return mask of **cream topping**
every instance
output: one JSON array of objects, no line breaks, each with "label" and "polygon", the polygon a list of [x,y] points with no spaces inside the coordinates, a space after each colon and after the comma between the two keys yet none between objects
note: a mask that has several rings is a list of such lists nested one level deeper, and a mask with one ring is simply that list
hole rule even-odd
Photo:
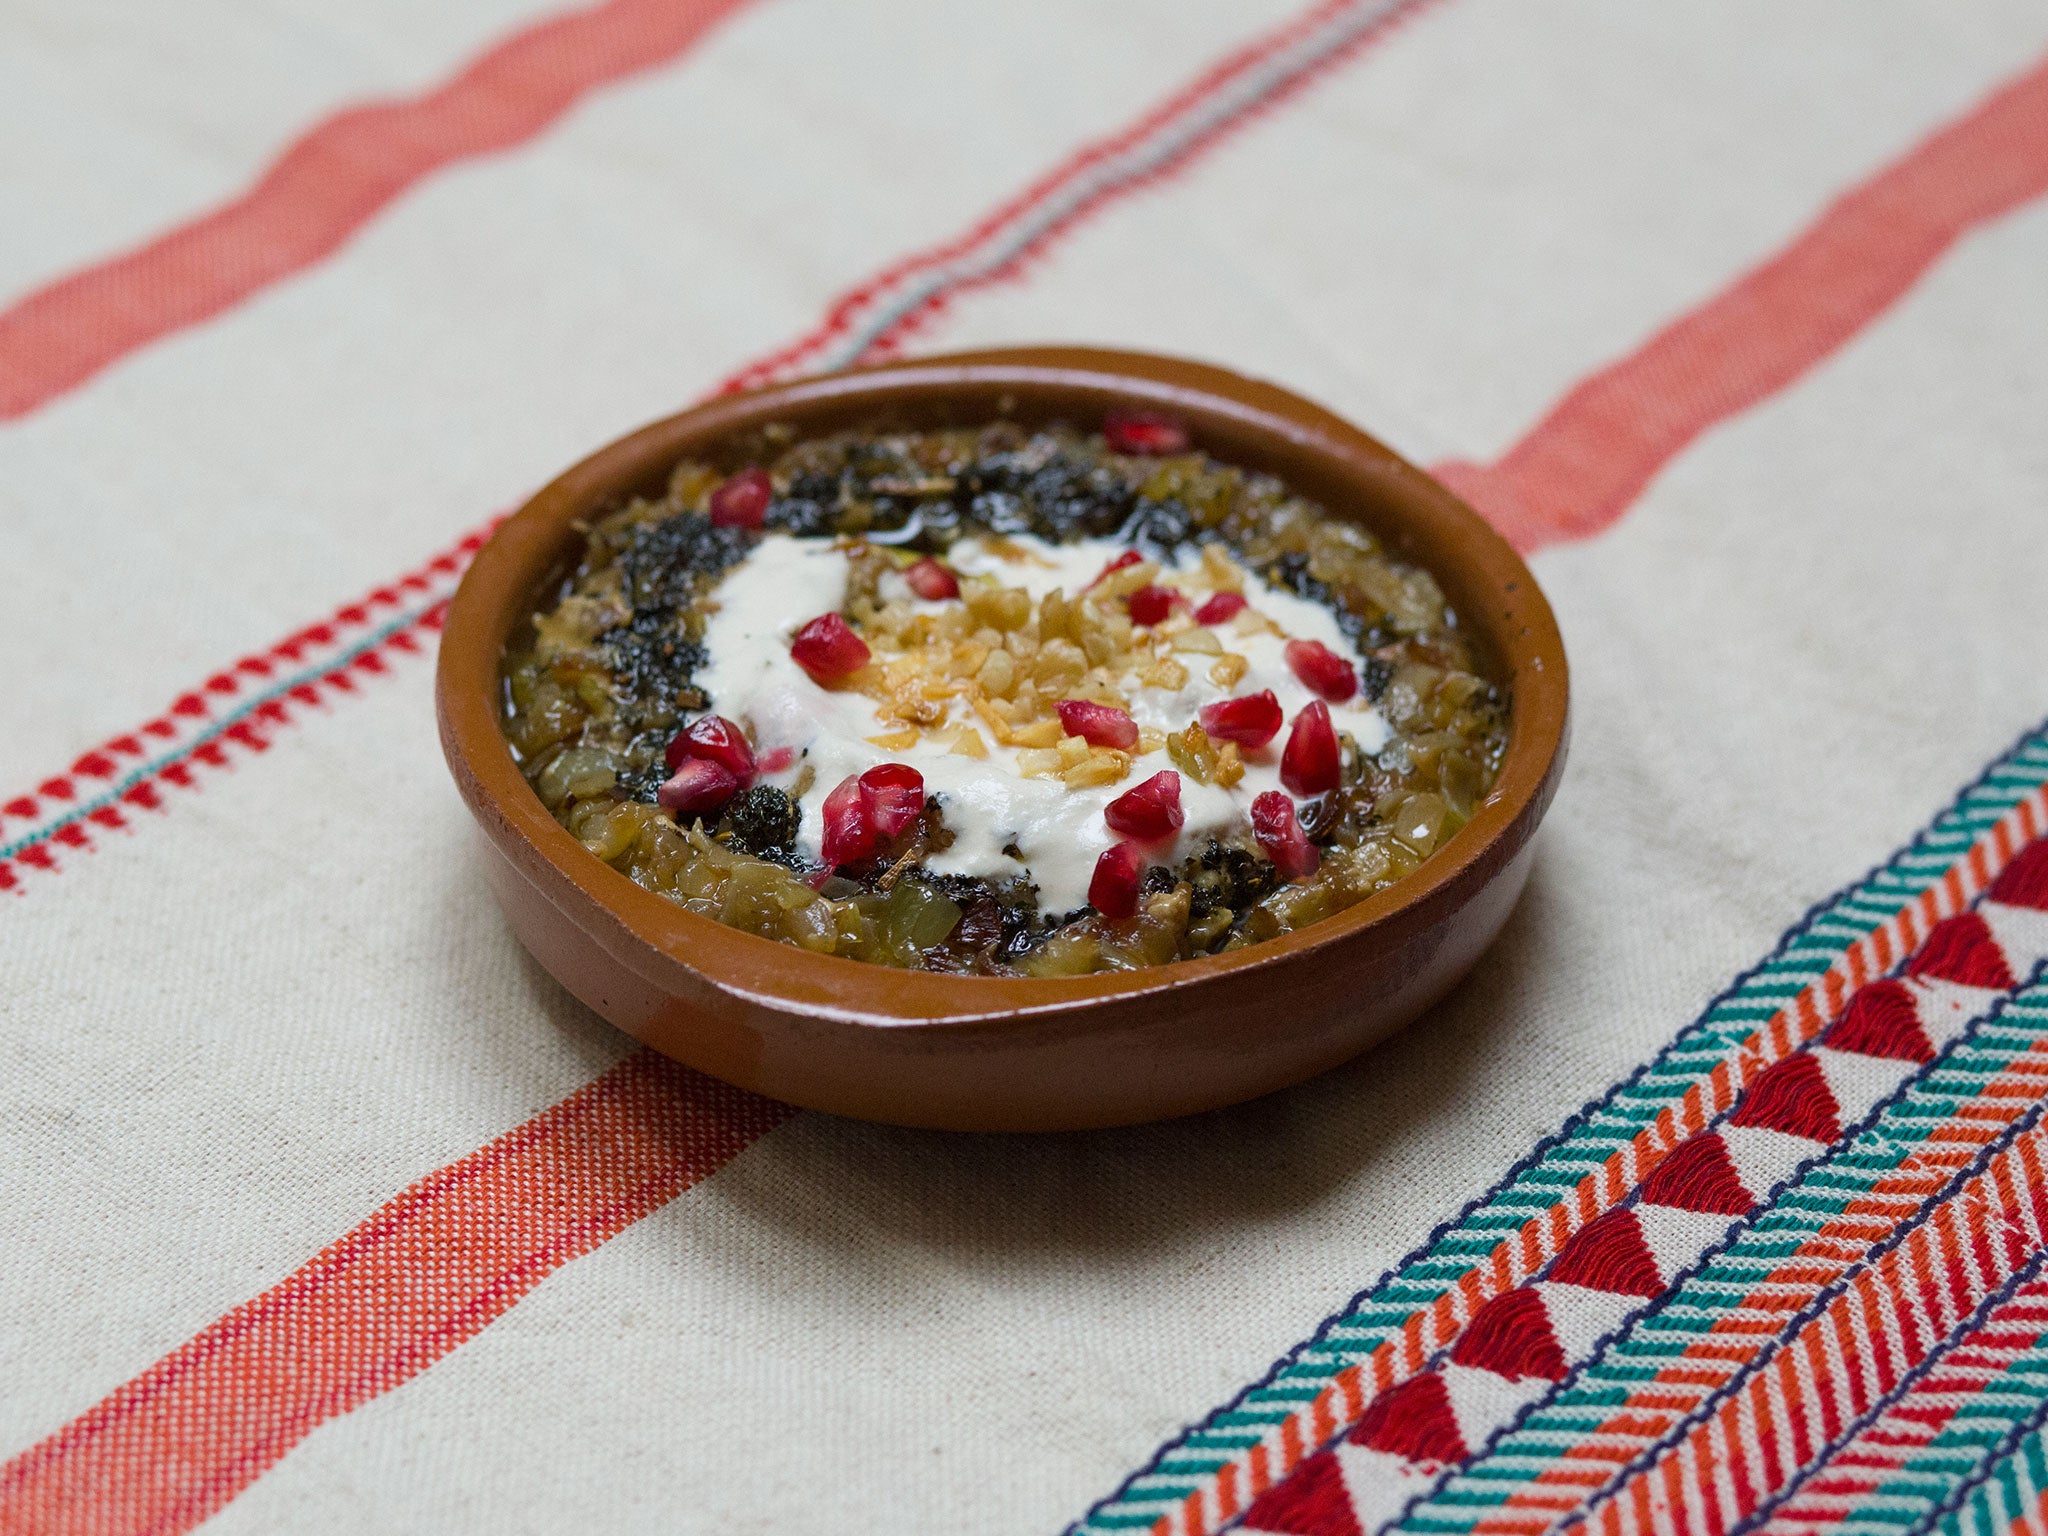
[{"label": "cream topping", "polygon": [[[901,730],[870,695],[847,686],[821,687],[790,656],[790,637],[804,622],[845,605],[850,565],[844,548],[771,533],[714,590],[704,641],[709,660],[696,673],[715,710],[745,727],[760,755],[788,747],[796,761],[762,780],[789,791],[807,766],[812,776],[801,801],[800,853],[820,857],[823,799],[842,780],[886,760],[905,762],[922,773],[928,794],[938,795],[953,843],[925,861],[934,872],[997,879],[1024,874],[1037,883],[1042,910],[1058,915],[1083,906],[1097,857],[1115,839],[1103,817],[1104,806],[1173,763],[1164,749],[1136,753],[1117,783],[1073,788],[1056,776],[1027,776],[1025,750],[989,740],[984,757],[963,756],[950,745],[951,722],[974,721],[956,705],[949,722],[900,747],[881,747],[867,738]],[[1357,666],[1361,659],[1327,608],[1238,572],[1254,618],[1216,627],[1224,649],[1245,659],[1244,675],[1226,688],[1209,679],[1210,655],[1187,654],[1187,681],[1182,687],[1128,686],[1129,712],[1141,729],[1180,732],[1212,701],[1271,689],[1289,722],[1267,747],[1244,754],[1244,776],[1229,788],[1181,777],[1184,825],[1173,839],[1148,846],[1150,862],[1173,864],[1205,847],[1210,838],[1244,833],[1254,797],[1279,786],[1279,756],[1295,714],[1316,697],[1289,669],[1283,654],[1288,639],[1317,639]],[[1002,540],[963,538],[946,558],[963,577],[986,575],[1040,598],[1057,587],[1072,598],[1126,548],[1111,538],[1057,545],[1020,535]],[[1384,717],[1361,696],[1330,707],[1336,727],[1370,754],[1384,746],[1391,733]],[[1212,590],[1200,558],[1192,557],[1156,576],[1159,585],[1179,587],[1197,604]],[[882,594],[921,612],[958,604],[918,601],[895,575],[884,578]]]}]

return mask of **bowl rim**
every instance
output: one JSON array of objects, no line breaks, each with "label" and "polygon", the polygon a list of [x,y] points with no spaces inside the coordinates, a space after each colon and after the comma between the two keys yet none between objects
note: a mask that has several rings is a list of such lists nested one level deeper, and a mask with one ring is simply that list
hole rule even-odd
[{"label": "bowl rim", "polygon": [[[435,682],[442,744],[461,794],[503,853],[550,893],[558,909],[636,971],[647,972],[648,951],[740,1001],[836,1022],[948,1031],[1034,1016],[1075,1013],[1292,962],[1368,932],[1411,933],[1453,913],[1526,840],[1554,794],[1569,729],[1569,669],[1553,612],[1528,567],[1504,539],[1453,492],[1355,426],[1301,396],[1213,365],[1159,354],[1067,346],[1032,346],[957,352],[819,375],[716,397],[610,442],[559,475],[495,528],[470,565],[446,609]],[[1483,631],[1511,687],[1510,740],[1496,784],[1469,822],[1409,875],[1360,902],[1290,933],[1228,954],[1074,978],[974,977],[905,970],[809,951],[741,931],[668,902],[592,855],[546,810],[516,765],[500,723],[500,656],[518,618],[573,539],[572,519],[654,477],[652,468],[774,419],[859,414],[951,396],[1028,397],[1032,392],[1086,395],[1104,404],[1170,411],[1194,423],[1199,440],[1219,430],[1315,460],[1332,480],[1399,493],[1402,538],[1426,525],[1434,543],[1459,550],[1456,560],[1425,564],[1445,586],[1482,587],[1489,605],[1482,615],[1458,603],[1459,619]]]}]

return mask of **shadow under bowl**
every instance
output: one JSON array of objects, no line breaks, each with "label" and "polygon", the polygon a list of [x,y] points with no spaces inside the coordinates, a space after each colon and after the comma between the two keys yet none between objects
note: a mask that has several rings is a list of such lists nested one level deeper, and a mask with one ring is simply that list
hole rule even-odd
[{"label": "shadow under bowl", "polygon": [[[1491,527],[1446,488],[1356,428],[1303,398],[1212,366],[1148,355],[1061,346],[959,354],[813,378],[717,399],[629,435],[568,470],[504,523],[480,551],[448,608],[438,665],[437,702],[443,748],[460,792],[485,834],[488,877],[519,939],[568,990],[619,1028],[685,1064],[767,1096],[851,1116],[922,1127],[1014,1131],[1109,1126],[1185,1114],[1255,1097],[1326,1070],[1416,1019],[1470,968],[1503,926],[1528,876],[1534,834],[1562,772],[1568,720],[1568,669],[1553,614],[1525,565]],[[519,772],[502,730],[500,668],[504,647],[581,544],[575,525],[634,493],[658,490],[675,462],[775,422],[809,435],[852,427],[964,427],[999,418],[1091,426],[1111,407],[1165,410],[1187,423],[1198,445],[1223,461],[1270,472],[1434,575],[1511,701],[1510,741],[1496,786],[1468,823],[1406,879],[1318,923],[1237,952],[1158,967],[1068,979],[962,977],[903,970],[811,953],[736,930],[673,905],[602,863],[553,819]]]}]

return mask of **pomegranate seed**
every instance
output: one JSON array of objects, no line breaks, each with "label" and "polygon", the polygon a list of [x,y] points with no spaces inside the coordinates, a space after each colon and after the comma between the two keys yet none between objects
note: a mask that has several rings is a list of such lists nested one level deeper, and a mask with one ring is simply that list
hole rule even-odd
[{"label": "pomegranate seed", "polygon": [[673,774],[685,759],[700,759],[713,762],[726,769],[741,785],[750,782],[756,773],[756,762],[751,746],[738,726],[723,717],[708,714],[693,722],[675,737],[668,746],[666,757],[667,765]]},{"label": "pomegranate seed", "polygon": [[905,580],[918,597],[929,600],[943,600],[959,597],[959,584],[955,573],[935,558],[925,556],[904,571]]},{"label": "pomegranate seed", "polygon": [[660,787],[657,797],[660,804],[678,813],[692,813],[713,811],[727,803],[740,788],[738,777],[719,764],[705,759],[691,758],[685,760],[671,777]]},{"label": "pomegranate seed", "polygon": [[772,749],[760,756],[758,763],[758,772],[765,774],[778,774],[784,772],[794,763],[796,756],[796,749],[786,746]]},{"label": "pomegranate seed", "polygon": [[1125,836],[1154,842],[1169,836],[1182,826],[1185,818],[1180,801],[1180,776],[1172,770],[1163,770],[1107,804],[1104,811],[1105,820],[1111,829]]},{"label": "pomegranate seed", "polygon": [[1243,747],[1254,750],[1264,746],[1274,738],[1284,721],[1284,715],[1276,696],[1268,689],[1255,694],[1221,701],[1204,706],[1200,711],[1200,719],[1204,729],[1211,738],[1236,742]]},{"label": "pomegranate seed", "polygon": [[865,857],[872,853],[878,840],[870,818],[865,814],[858,775],[847,777],[826,796],[822,809],[822,854],[826,864],[835,868]]},{"label": "pomegranate seed", "polygon": [[1310,640],[1290,640],[1283,651],[1288,665],[1303,684],[1330,702],[1341,703],[1353,698],[1358,688],[1356,671],[1347,661],[1321,642]]},{"label": "pomegranate seed", "polygon": [[1057,708],[1063,729],[1068,735],[1080,737],[1092,745],[1127,751],[1137,744],[1138,730],[1131,716],[1124,710],[1090,701],[1066,700],[1058,703]]},{"label": "pomegranate seed", "polygon": [[906,765],[892,763],[879,765],[841,782],[826,798],[822,812],[824,825],[822,853],[826,864],[835,868],[869,857],[910,827],[922,810],[925,797],[921,774]]},{"label": "pomegranate seed", "polygon": [[921,773],[905,764],[885,763],[865,771],[858,780],[864,803],[882,840],[891,841],[908,828],[923,810],[926,796]]},{"label": "pomegranate seed", "polygon": [[1144,558],[1137,550],[1126,550],[1107,563],[1094,579],[1088,585],[1089,589],[1098,584],[1116,572],[1136,564]]},{"label": "pomegranate seed", "polygon": [[1128,610],[1134,623],[1147,626],[1157,625],[1166,619],[1177,601],[1184,601],[1176,592],[1149,584],[1132,592],[1127,599]]},{"label": "pomegranate seed", "polygon": [[1111,411],[1104,417],[1103,432],[1106,444],[1114,452],[1130,455],[1153,456],[1174,454],[1186,451],[1190,444],[1189,434],[1182,424],[1169,416],[1149,411]]},{"label": "pomegranate seed", "polygon": [[1119,842],[1105,849],[1098,859],[1089,888],[1089,901],[1104,917],[1115,919],[1129,918],[1135,911],[1145,865],[1144,855],[1134,843]]},{"label": "pomegranate seed", "polygon": [[795,632],[791,647],[792,658],[818,682],[828,682],[847,676],[868,664],[871,654],[868,646],[846,623],[838,613],[832,612],[811,620]]},{"label": "pomegranate seed", "polygon": [[1315,871],[1319,864],[1319,850],[1309,841],[1298,820],[1293,803],[1278,791],[1268,791],[1254,798],[1250,813],[1254,834],[1259,846],[1285,880],[1298,880]]},{"label": "pomegranate seed", "polygon": [[1340,749],[1327,705],[1316,699],[1297,715],[1282,755],[1280,774],[1282,784],[1294,794],[1306,797],[1325,793],[1338,787],[1341,775]]},{"label": "pomegranate seed", "polygon": [[1195,613],[1196,622],[1206,626],[1224,623],[1234,618],[1247,607],[1247,599],[1239,592],[1218,592],[1205,601]]},{"label": "pomegranate seed", "polygon": [[774,491],[767,472],[755,466],[734,475],[719,485],[709,498],[710,521],[715,525],[748,528],[761,528]]}]

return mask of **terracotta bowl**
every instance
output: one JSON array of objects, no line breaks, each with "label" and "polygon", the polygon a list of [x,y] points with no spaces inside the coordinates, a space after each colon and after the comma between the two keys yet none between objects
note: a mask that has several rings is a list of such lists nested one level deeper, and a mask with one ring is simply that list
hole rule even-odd
[{"label": "terracotta bowl", "polygon": [[[847,1115],[925,1127],[996,1130],[1098,1127],[1184,1114],[1260,1095],[1328,1069],[1407,1024],[1449,990],[1497,935],[1527,879],[1534,834],[1561,773],[1567,730],[1567,666],[1551,609],[1516,553],[1451,492],[1359,430],[1300,397],[1213,367],[1155,356],[1065,347],[963,354],[815,378],[716,400],[642,429],[571,468],[506,522],[476,557],[447,613],[437,681],[441,741],[460,792],[485,833],[488,876],[518,937],[549,972],[608,1021],[685,1064],[766,1095]],[[1217,458],[1270,471],[1432,571],[1512,692],[1512,736],[1498,784],[1470,821],[1412,876],[1325,921],[1238,953],[1138,971],[1054,980],[940,976],[821,956],[730,929],[647,892],[588,853],[549,814],[518,772],[499,725],[501,649],[578,546],[573,524],[626,494],[660,485],[676,460],[773,421],[811,432],[863,425],[971,425],[1000,416],[1090,424],[1118,404],[1172,411]]]}]

